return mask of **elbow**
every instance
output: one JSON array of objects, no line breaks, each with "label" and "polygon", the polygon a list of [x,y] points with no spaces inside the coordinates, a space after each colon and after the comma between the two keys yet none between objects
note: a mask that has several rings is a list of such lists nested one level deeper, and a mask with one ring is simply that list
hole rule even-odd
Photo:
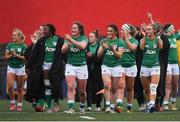
[{"label": "elbow", "polygon": [[159,46],[159,49],[162,49],[163,47],[164,46]]},{"label": "elbow", "polygon": [[144,47],[140,46],[140,49],[143,50],[144,50]]},{"label": "elbow", "polygon": [[163,44],[160,44],[159,47],[159,49],[162,49],[163,48]]},{"label": "elbow", "polygon": [[98,53],[97,56],[99,58],[101,58],[102,54]]},{"label": "elbow", "polygon": [[2,59],[8,60],[10,57],[6,55],[2,57],[4,58]]},{"label": "elbow", "polygon": [[61,52],[62,53],[66,53],[67,51],[67,49],[63,49],[62,47]]}]

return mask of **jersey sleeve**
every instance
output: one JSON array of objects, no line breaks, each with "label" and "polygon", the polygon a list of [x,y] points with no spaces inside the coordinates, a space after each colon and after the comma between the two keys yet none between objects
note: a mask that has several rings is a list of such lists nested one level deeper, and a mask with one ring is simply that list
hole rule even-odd
[{"label": "jersey sleeve", "polygon": [[138,40],[134,39],[133,43],[131,44],[134,44],[138,46],[139,43]]},{"label": "jersey sleeve", "polygon": [[10,52],[11,48],[10,49],[11,44],[9,43],[6,47],[6,52]]},{"label": "jersey sleeve", "polygon": [[119,48],[124,48],[125,46],[125,42],[123,40],[119,39],[118,49]]},{"label": "jersey sleeve", "polygon": [[84,36],[83,35],[82,42],[88,42],[88,38]]},{"label": "jersey sleeve", "polygon": [[27,45],[25,43],[23,46],[23,52],[22,50],[23,56],[27,47]]},{"label": "jersey sleeve", "polygon": [[176,34],[175,35],[176,40],[180,40],[180,33],[178,33]]}]

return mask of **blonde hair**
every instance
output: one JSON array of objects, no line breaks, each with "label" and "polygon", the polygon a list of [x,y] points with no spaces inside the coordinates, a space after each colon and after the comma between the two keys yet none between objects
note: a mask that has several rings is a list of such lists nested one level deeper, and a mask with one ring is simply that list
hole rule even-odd
[{"label": "blonde hair", "polygon": [[24,43],[25,39],[25,36],[21,30],[17,28],[16,28],[12,30],[14,31],[12,32],[16,32],[19,38],[20,38],[18,42],[19,43]]}]

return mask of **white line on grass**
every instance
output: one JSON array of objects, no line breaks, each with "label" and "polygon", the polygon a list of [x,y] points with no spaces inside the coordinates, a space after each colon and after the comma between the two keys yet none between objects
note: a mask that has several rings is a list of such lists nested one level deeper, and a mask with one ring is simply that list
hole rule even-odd
[{"label": "white line on grass", "polygon": [[80,118],[92,120],[95,120],[95,118],[87,116],[80,116]]}]

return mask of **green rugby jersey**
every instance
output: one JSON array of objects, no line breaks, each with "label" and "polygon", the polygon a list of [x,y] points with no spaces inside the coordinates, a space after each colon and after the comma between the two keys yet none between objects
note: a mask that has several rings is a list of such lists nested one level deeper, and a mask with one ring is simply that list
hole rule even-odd
[{"label": "green rugby jersey", "polygon": [[[120,65],[119,61],[120,63],[120,58],[115,57],[113,52],[108,48],[107,49],[106,48],[104,52],[103,65],[109,66],[107,67],[112,67]],[[113,46],[112,45],[116,48],[117,51],[119,47],[120,48],[123,48],[124,46],[123,41],[118,38],[117,38],[113,40],[109,39],[106,41],[109,46]],[[102,42],[100,46],[101,48],[102,46]]]},{"label": "green rugby jersey", "polygon": [[[120,63],[122,67],[130,67],[135,65],[135,57],[136,51],[134,50],[135,51],[130,51],[127,46],[125,42],[124,43],[125,46],[124,47],[125,49],[121,59],[120,58]],[[133,37],[130,39],[128,40],[132,43],[130,44],[134,44],[138,46],[138,41],[134,38]]]},{"label": "green rugby jersey", "polygon": [[145,46],[144,50],[144,54],[142,64],[142,66],[146,66],[150,68],[154,66],[159,66],[159,53],[160,49],[158,47],[158,40],[157,38],[153,40],[151,40],[148,38],[146,38]]},{"label": "green rugby jersey", "polygon": [[98,43],[97,41],[95,45],[90,45],[89,43],[89,50],[94,56],[98,47]]},{"label": "green rugby jersey", "polygon": [[[21,55],[25,55],[24,54],[26,48],[26,44],[23,43],[19,44],[12,42],[13,43],[9,43],[6,48],[6,51],[10,52],[14,50],[17,54]],[[19,59],[16,57],[11,57],[8,61],[8,65],[12,68],[20,68],[24,66],[25,64],[23,60]]]},{"label": "green rugby jersey", "polygon": [[52,63],[54,59],[54,54],[55,52],[58,39],[58,37],[57,36],[53,36],[45,40],[45,50],[44,61],[47,63]]},{"label": "green rugby jersey", "polygon": [[[82,49],[84,50],[78,48],[73,44],[71,44],[69,49],[68,54],[67,63],[70,64],[75,65],[73,66],[78,66],[85,65],[86,63],[86,49]],[[80,36],[76,38],[75,37],[71,37],[78,42],[88,42],[88,39],[84,36]],[[68,43],[66,39],[65,43]]]},{"label": "green rugby jersey", "polygon": [[177,46],[176,42],[179,38],[180,40],[180,34],[178,33],[179,34],[175,34],[168,36],[169,44],[170,45],[168,59],[168,63],[171,64],[175,63],[176,65],[178,63],[177,50]]}]

